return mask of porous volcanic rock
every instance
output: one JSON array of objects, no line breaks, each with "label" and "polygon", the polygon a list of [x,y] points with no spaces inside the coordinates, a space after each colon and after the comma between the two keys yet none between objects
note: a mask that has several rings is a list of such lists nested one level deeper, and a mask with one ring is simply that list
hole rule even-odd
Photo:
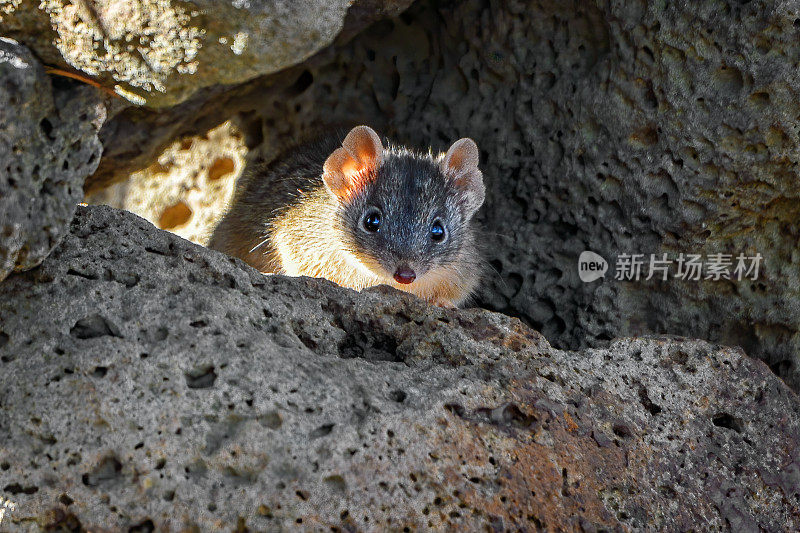
[{"label": "porous volcanic rock", "polygon": [[107,86],[120,86],[132,101],[154,107],[175,105],[202,89],[213,85],[238,83],[297,64],[332,42],[345,29],[351,32],[380,17],[401,12],[411,0],[357,1],[354,17],[347,17],[352,1],[234,0],[217,1],[201,0],[174,2],[162,0],[108,0],[84,2],[14,0],[0,7],[0,22],[3,34],[16,38],[31,48],[47,63],[95,78]]},{"label": "porous volcanic rock", "polygon": [[16,504],[3,526],[20,530],[65,528],[99,530],[259,530],[331,528],[350,531],[446,528],[534,530],[680,530],[787,531],[800,529],[800,400],[762,362],[748,358],[741,350],[678,338],[621,339],[602,350],[559,351],[517,319],[482,310],[441,309],[385,287],[357,293],[320,280],[264,276],[241,263],[162,231],[130,213],[102,207],[80,207],[65,241],[38,269],[9,277],[0,288],[0,494]]},{"label": "porous volcanic rock", "polygon": [[39,264],[64,236],[74,215],[76,205],[83,197],[83,180],[96,169],[103,149],[96,135],[105,118],[105,109],[93,88],[71,86],[54,89],[41,66],[28,49],[9,39],[0,37],[0,282],[12,271],[29,269]]},{"label": "porous volcanic rock", "polygon": [[[442,149],[461,136],[473,137],[480,148],[488,195],[481,215],[492,240],[488,259],[497,274],[489,277],[479,299],[482,306],[519,317],[561,348],[603,344],[613,337],[657,332],[685,335],[738,346],[764,360],[796,390],[800,385],[800,226],[798,117],[800,112],[796,89],[800,84],[800,13],[794,3],[776,0],[673,2],[615,1],[605,2],[508,0],[499,2],[418,2],[396,19],[379,22],[346,45],[325,51],[303,65],[222,94],[204,95],[171,112],[123,114],[104,134],[106,146],[117,146],[91,181],[95,188],[132,164],[145,165],[156,156],[165,139],[205,129],[234,116],[250,134],[251,158],[273,158],[277,147],[329,122],[363,122],[405,144]],[[619,254],[667,254],[674,261],[680,252],[707,256],[717,253],[764,257],[758,280],[680,281],[674,263],[668,281],[647,281],[621,282],[612,279]],[[582,284],[577,275],[577,258],[585,249],[597,252],[612,264],[603,281]]]}]

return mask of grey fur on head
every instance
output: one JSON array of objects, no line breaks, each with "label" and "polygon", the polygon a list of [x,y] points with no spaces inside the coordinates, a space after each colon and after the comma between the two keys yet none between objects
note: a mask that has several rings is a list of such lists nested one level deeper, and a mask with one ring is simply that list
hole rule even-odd
[{"label": "grey fur on head", "polygon": [[[408,266],[419,276],[439,267],[457,265],[473,260],[476,254],[471,219],[484,200],[485,191],[478,163],[478,148],[471,139],[461,139],[454,143],[445,155],[436,157],[429,153],[419,153],[400,147],[389,146],[372,160],[373,164],[350,173],[355,183],[344,195],[338,195],[342,204],[339,224],[348,238],[346,244],[355,256],[372,258],[373,268],[379,264],[385,276],[390,276],[399,267]],[[370,152],[368,139],[353,139],[354,128],[343,145],[347,155],[357,162],[360,156],[350,145],[358,143],[361,151]],[[378,212],[380,217],[380,229],[368,232],[364,225],[365,216]],[[431,228],[438,221],[444,229],[444,237],[438,241],[431,237]],[[362,126],[356,136],[365,135],[379,139],[372,129]],[[334,153],[335,162],[341,164],[343,155]],[[331,170],[326,161],[326,172]]]}]

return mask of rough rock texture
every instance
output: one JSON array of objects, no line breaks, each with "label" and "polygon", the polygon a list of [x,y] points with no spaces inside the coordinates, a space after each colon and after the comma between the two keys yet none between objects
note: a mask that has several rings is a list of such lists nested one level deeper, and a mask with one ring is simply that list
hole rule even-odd
[{"label": "rough rock texture", "polygon": [[[206,128],[234,115],[248,135],[248,144],[269,159],[282,142],[325,122],[364,121],[405,143],[442,148],[461,135],[473,136],[481,149],[488,196],[482,215],[493,240],[489,259],[498,273],[488,281],[480,304],[519,317],[542,332],[559,347],[601,343],[617,335],[665,331],[737,345],[765,361],[794,388],[800,387],[800,256],[798,252],[798,100],[795,87],[800,86],[800,15],[793,3],[774,1],[637,2],[506,1],[496,2],[419,2],[397,19],[377,23],[346,46],[326,51],[300,67],[209,99],[208,94],[166,114],[131,113],[120,117],[103,134],[108,147],[126,138],[125,147],[111,152],[92,181],[99,185],[133,162],[140,165],[155,156],[163,139]],[[748,254],[761,253],[765,260],[757,282],[613,282],[614,259],[621,253]],[[607,279],[584,285],[577,277],[577,257],[584,250],[595,250],[612,263]]]},{"label": "rough rock texture", "polygon": [[17,504],[5,517],[12,529],[71,528],[129,530],[266,530],[326,527],[351,530],[459,528],[578,530],[607,529],[785,531],[800,529],[800,399],[765,366],[738,350],[677,338],[615,340],[609,348],[570,352],[557,350],[518,320],[484,310],[443,310],[384,287],[358,294],[321,280],[264,277],[240,262],[162,232],[134,215],[104,207],[81,208],[64,243],[36,270],[12,276],[0,288],[0,493]]},{"label": "rough rock texture", "polygon": [[101,104],[94,89],[82,87],[53,88],[42,67],[27,49],[11,40],[0,37],[0,282],[12,271],[29,269],[39,264],[61,240],[67,231],[77,203],[82,198],[84,178],[97,168],[102,150],[97,133],[105,118],[105,109]]},{"label": "rough rock texture", "polygon": [[[110,86],[118,85],[142,99],[141,103],[156,107],[176,104],[203,88],[214,85],[238,83],[297,64],[332,42],[345,27],[351,1],[235,0],[218,1],[202,0],[174,2],[167,0],[106,0],[87,2],[69,2],[62,0],[23,0],[4,5],[0,10],[0,22],[4,34],[15,37],[35,51],[45,62],[78,70]],[[402,11],[411,0],[360,1],[357,17],[349,25],[361,27],[377,18]]]}]

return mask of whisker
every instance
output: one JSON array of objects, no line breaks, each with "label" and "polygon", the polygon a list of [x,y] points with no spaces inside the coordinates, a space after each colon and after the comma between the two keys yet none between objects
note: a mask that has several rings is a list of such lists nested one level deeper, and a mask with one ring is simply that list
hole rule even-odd
[{"label": "whisker", "polygon": [[268,242],[270,237],[268,236],[266,236],[261,242],[251,249],[250,249],[248,253],[253,253],[254,251],[262,246]]}]

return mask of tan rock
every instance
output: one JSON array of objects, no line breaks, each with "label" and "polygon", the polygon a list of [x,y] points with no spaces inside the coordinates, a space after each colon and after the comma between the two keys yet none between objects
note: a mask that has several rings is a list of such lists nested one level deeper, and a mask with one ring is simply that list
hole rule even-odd
[{"label": "tan rock", "polygon": [[227,204],[233,193],[235,184],[244,166],[244,157],[247,151],[240,132],[228,121],[204,135],[185,138],[175,142],[164,151],[155,163],[145,169],[131,175],[129,180],[87,195],[85,201],[91,204],[103,204],[131,211],[150,221],[155,225],[199,244],[205,244],[218,218],[224,214]]}]

